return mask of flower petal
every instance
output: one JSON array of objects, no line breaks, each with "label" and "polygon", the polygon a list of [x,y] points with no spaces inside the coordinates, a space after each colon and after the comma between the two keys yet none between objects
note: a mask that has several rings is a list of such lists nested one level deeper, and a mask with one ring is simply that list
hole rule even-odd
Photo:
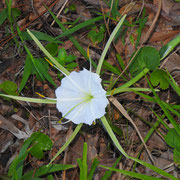
[{"label": "flower petal", "polygon": [[93,98],[92,101],[92,106],[93,110],[95,113],[95,118],[98,119],[96,118],[101,118],[105,113],[105,109],[109,102],[108,101],[106,97],[105,96],[103,97],[97,98]]},{"label": "flower petal", "polygon": [[83,94],[73,91],[71,91],[67,89],[60,86],[60,87],[57,88],[55,92],[57,98],[57,102],[56,106],[59,111],[63,113],[63,116],[69,111],[73,108],[78,104],[83,101],[84,97],[80,96]]},{"label": "flower petal", "polygon": [[93,73],[85,69],[81,70],[83,71],[77,72],[73,72],[68,76],[62,79],[61,86],[57,88],[55,92],[57,99],[57,108],[62,114],[65,118],[69,119],[76,124],[83,123],[85,123],[91,125],[94,120],[101,117],[105,114],[105,109],[108,103],[108,101],[106,97],[106,92],[102,87],[101,82],[101,78],[95,73]]}]

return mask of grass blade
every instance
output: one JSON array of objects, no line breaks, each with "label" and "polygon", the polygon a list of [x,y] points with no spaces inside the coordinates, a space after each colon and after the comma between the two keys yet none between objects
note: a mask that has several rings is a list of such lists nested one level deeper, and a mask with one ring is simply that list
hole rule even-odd
[{"label": "grass blade", "polygon": [[104,17],[102,16],[97,17],[92,19],[90,19],[81,23],[70,29],[66,31],[62,34],[56,37],[55,39],[60,39],[58,38],[64,37],[70,35],[75,32],[83,28],[93,24],[94,23],[98,21],[103,20]]},{"label": "grass blade", "polygon": [[75,165],[61,164],[54,164],[49,166],[45,165],[37,169],[35,170],[37,171],[32,170],[26,173],[22,178],[22,180],[29,180],[33,178],[36,178],[43,175],[47,175],[46,174],[58,171],[68,170],[69,169],[77,167]]},{"label": "grass blade", "polygon": [[111,36],[109,38],[108,42],[107,42],[103,51],[97,67],[96,72],[99,76],[101,70],[104,59],[108,50],[110,46],[110,45],[119,29],[122,25],[126,17],[126,15],[124,15],[119,22],[111,34]]},{"label": "grass blade", "polygon": [[92,180],[93,178],[93,176],[97,166],[98,166],[99,162],[97,158],[95,158],[91,166],[91,168],[87,178],[88,180]]}]

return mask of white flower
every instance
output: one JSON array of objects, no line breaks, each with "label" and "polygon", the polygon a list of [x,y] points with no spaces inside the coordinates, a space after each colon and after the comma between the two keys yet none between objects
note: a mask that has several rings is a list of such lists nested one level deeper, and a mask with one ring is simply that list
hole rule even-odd
[{"label": "white flower", "polygon": [[67,76],[62,79],[61,86],[57,88],[55,92],[57,99],[57,103],[56,105],[58,110],[62,113],[63,117],[72,121],[73,123],[78,124],[83,123],[91,125],[95,119],[100,118],[105,114],[105,109],[108,103],[108,101],[106,97],[106,92],[102,87],[101,82],[101,78],[95,73],[93,73],[85,69],[81,70],[83,71],[77,72],[73,71]]}]

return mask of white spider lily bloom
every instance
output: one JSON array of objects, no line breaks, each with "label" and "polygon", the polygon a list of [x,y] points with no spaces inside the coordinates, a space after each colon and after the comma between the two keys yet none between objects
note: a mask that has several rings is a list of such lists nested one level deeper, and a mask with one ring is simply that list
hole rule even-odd
[{"label": "white spider lily bloom", "polygon": [[94,73],[91,72],[85,69],[81,70],[83,71],[77,72],[73,71],[67,76],[63,78],[61,82],[61,86],[57,88],[55,92],[57,99],[57,105],[56,103],[57,108],[62,114],[66,119],[68,119],[74,123],[77,124],[83,123],[91,125],[95,119],[100,118],[105,114],[105,109],[108,103],[108,99],[106,97],[106,92],[102,87],[101,83],[101,79],[98,74]]}]

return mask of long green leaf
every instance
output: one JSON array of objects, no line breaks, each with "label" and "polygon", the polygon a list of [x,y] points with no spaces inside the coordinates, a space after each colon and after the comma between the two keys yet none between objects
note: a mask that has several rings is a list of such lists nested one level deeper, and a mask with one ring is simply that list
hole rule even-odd
[{"label": "long green leaf", "polygon": [[35,68],[35,69],[40,77],[42,78],[40,79],[44,79],[42,74],[41,74],[39,70],[35,65],[35,61],[33,56],[27,46],[25,45],[24,40],[21,35],[21,32],[19,27],[17,25],[16,29],[17,27],[17,31],[20,38],[26,51],[32,62]]},{"label": "long green leaf", "polygon": [[[24,40],[22,36],[22,32],[20,30],[18,26],[17,25],[17,30],[18,34],[20,37],[20,38],[23,43],[25,49],[28,54],[27,58],[26,59],[24,70],[23,76],[20,86],[19,90],[21,93],[21,91],[24,87],[29,77],[32,72],[32,71],[35,67],[35,70],[42,80],[46,79],[48,81],[53,85],[56,87],[56,85],[53,80],[51,76],[49,75],[48,70],[46,67],[45,68],[43,62],[39,61],[38,59],[34,59],[31,53],[27,47],[24,42]],[[30,61],[31,58],[32,64]]]},{"label": "long green leaf", "polygon": [[149,168],[150,169],[166,177],[174,180],[179,180],[170,174],[150,164],[136,158],[129,156],[124,150],[117,139],[108,123],[105,117],[103,116],[101,119],[101,120],[109,135],[113,142],[117,148],[125,157],[134,161]]},{"label": "long green leaf", "polygon": [[[101,180],[108,180],[110,177],[112,173],[112,170],[108,170],[110,171],[106,171],[104,174],[104,175]],[[122,157],[122,156],[123,155],[119,156],[119,159],[118,157],[112,167],[113,168],[115,168],[118,164]]]},{"label": "long green leaf", "polygon": [[103,165],[99,165],[100,167],[113,171],[118,172],[125,175],[136,178],[144,180],[164,180],[162,178],[158,178],[150,176],[148,176],[144,174],[137,173],[130,171],[119,169],[114,168],[105,166]]},{"label": "long green leaf", "polygon": [[[149,88],[127,88],[122,85],[123,86],[117,87],[119,88],[115,88],[112,90],[107,92],[106,95],[114,95],[118,93],[127,92],[133,92],[131,91],[137,92],[142,91],[147,92],[151,92],[153,91]],[[157,88],[155,91],[159,91]]]},{"label": "long green leaf", "polygon": [[126,15],[124,15],[119,22],[111,34],[109,38],[107,43],[106,44],[104,49],[102,53],[97,67],[96,72],[99,76],[101,69],[101,68],[105,57],[110,46],[110,45],[119,29],[122,25],[126,17]]},{"label": "long green leaf", "polygon": [[31,74],[32,70],[32,64],[31,59],[29,55],[27,55],[24,68],[24,73],[23,73],[21,82],[19,88],[19,93],[20,93],[26,84],[26,83],[28,79]]},{"label": "long green leaf", "polygon": [[94,175],[94,173],[99,163],[98,159],[96,158],[95,158],[91,166],[91,168],[88,174],[88,175],[87,179],[90,180],[92,180]]},{"label": "long green leaf", "polygon": [[[81,46],[78,42],[72,35],[69,35],[67,36],[79,52],[89,61],[90,61],[89,57],[88,57],[86,52]],[[64,26],[57,18],[52,12],[48,9],[49,12],[53,18],[62,30],[64,32],[68,31],[67,30]],[[97,67],[96,63],[92,60],[91,61],[92,65],[96,68]]]},{"label": "long green leaf", "polygon": [[24,143],[20,151],[18,157],[17,155],[15,159],[10,166],[8,173],[9,174],[7,175],[12,177],[12,180],[16,179],[17,180],[21,179],[23,174],[23,165],[24,161],[28,154],[27,151],[28,147],[29,147],[33,140],[32,138],[28,138]]},{"label": "long green leaf", "polygon": [[83,172],[83,176],[84,178],[81,180],[85,180],[85,178],[87,179],[88,166],[87,165],[87,143],[85,142],[83,146],[83,159],[82,160],[83,170],[82,174]]},{"label": "long green leaf", "polygon": [[6,7],[5,9],[3,9],[0,13],[0,24],[1,26],[8,17],[8,11]]},{"label": "long green leaf", "polygon": [[32,98],[24,97],[17,96],[2,94],[0,94],[0,96],[5,97],[6,97],[16,100],[29,102],[38,103],[54,104],[56,104],[56,100],[54,99],[47,99],[49,98],[45,99]]},{"label": "long green leaf", "polygon": [[69,70],[68,72],[66,68],[65,68],[57,62],[54,58],[55,57],[52,57],[50,53],[46,50],[37,38],[27,29],[27,31],[31,37],[35,42],[37,45],[49,59],[54,63],[56,67],[60,69],[60,71],[64,73],[65,75],[69,75],[70,74]]},{"label": "long green leaf", "polygon": [[121,73],[120,69],[119,69],[115,66],[112,65],[106,61],[104,61],[103,64],[103,68],[108,70],[109,71],[110,71],[118,75],[122,74]]},{"label": "long green leaf", "polygon": [[37,171],[32,170],[26,173],[22,178],[22,180],[31,180],[32,178],[36,178],[46,174],[58,171],[68,170],[69,169],[77,167],[75,165],[61,164],[54,164],[52,165],[48,165],[50,166],[45,165],[37,169],[35,170]]},{"label": "long green leaf", "polygon": [[73,132],[69,138],[66,142],[56,154],[50,162],[49,165],[64,151],[66,149],[76,136],[77,134],[80,130],[83,124],[81,123],[82,124],[78,124]]},{"label": "long green leaf", "polygon": [[180,137],[180,128],[177,123],[174,119],[173,117],[161,101],[159,97],[155,91],[154,90],[149,80],[146,78],[150,87],[151,88],[153,93],[155,97],[155,99],[157,103],[161,108],[164,112],[166,116],[173,126]]},{"label": "long green leaf", "polygon": [[[158,121],[156,121],[146,135],[144,139],[145,144],[150,138],[159,125],[162,119],[160,118],[162,117],[157,117],[158,119]],[[135,157],[138,158],[139,158],[143,150],[143,146],[138,153],[139,154]],[[135,162],[133,166],[134,171],[137,165],[137,162]]]},{"label": "long green leaf", "polygon": [[[32,34],[38,38],[38,40],[42,40],[50,42],[59,43],[63,43],[61,41],[57,40],[55,40],[55,38],[45,33],[37,31],[31,31]],[[28,36],[30,35],[26,32],[22,32],[22,34],[21,34],[24,40],[32,40],[31,36]]]},{"label": "long green leaf", "polygon": [[15,42],[17,47],[19,47],[19,44],[14,31],[14,25],[13,27],[14,23],[12,13],[12,0],[5,0],[8,11],[8,16],[10,24],[10,28],[12,35],[13,33],[13,38]]},{"label": "long green leaf", "polygon": [[93,24],[94,23],[98,21],[103,20],[104,17],[102,16],[101,16],[91,19],[88,20],[83,22],[68,30],[56,37],[55,39],[60,39],[58,38],[64,37],[70,35],[75,32],[83,28]]},{"label": "long green leaf", "polygon": [[108,91],[107,94],[108,95],[114,94],[113,95],[120,93],[124,88],[128,88],[141,79],[149,70],[146,68],[142,71],[135,77],[126,83],[119,87],[114,90]]},{"label": "long green leaf", "polygon": [[161,59],[163,59],[172,52],[175,47],[180,43],[180,35],[179,35],[176,37],[164,46],[160,49],[159,54],[160,52]]},{"label": "long green leaf", "polygon": [[[113,93],[114,95],[120,93],[123,88],[127,88],[131,86],[138,81],[149,72],[149,69],[145,68],[139,73],[139,74],[129,81],[123,85],[115,89],[115,91]],[[171,53],[172,51],[180,42],[180,35],[177,36],[177,37],[168,43],[165,47],[161,49],[159,53],[160,53],[161,59],[159,60],[163,60],[168,54],[169,56],[170,51]],[[110,91],[106,93],[109,95],[112,94],[112,91]]]},{"label": "long green leaf", "polygon": [[49,74],[48,72],[48,68],[46,67],[45,66],[41,60],[42,59],[38,60],[40,59],[35,59],[35,64],[37,68],[38,68],[40,73],[44,76],[46,80],[50,82],[54,87],[58,87],[57,86],[54,82],[52,78]]}]

